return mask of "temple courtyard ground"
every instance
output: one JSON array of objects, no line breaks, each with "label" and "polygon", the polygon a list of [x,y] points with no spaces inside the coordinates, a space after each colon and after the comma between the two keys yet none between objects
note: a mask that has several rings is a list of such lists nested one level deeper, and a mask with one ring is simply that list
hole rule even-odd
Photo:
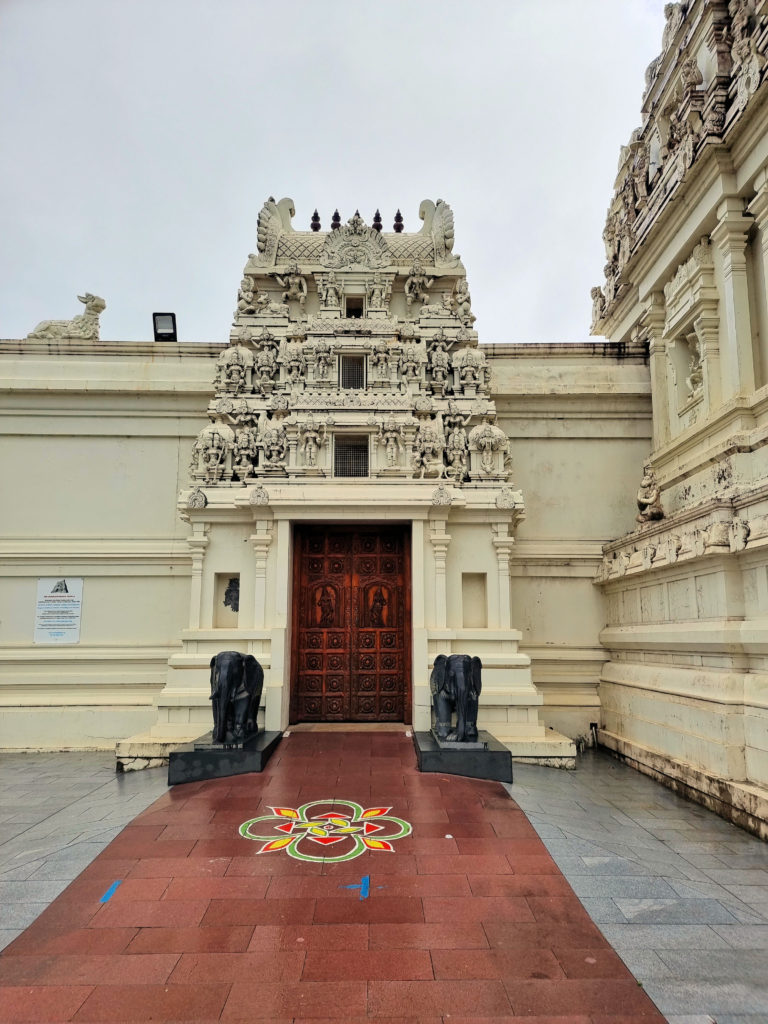
[{"label": "temple courtyard ground", "polygon": [[116,776],[109,754],[2,754],[0,819],[0,1021],[176,1022],[193,1021],[421,1024],[518,1021],[534,1024],[766,1024],[768,1020],[768,846],[602,754],[587,753],[574,773],[518,764],[513,785],[418,773],[411,738],[404,732],[309,732],[287,734],[264,774],[167,788],[162,770]]}]

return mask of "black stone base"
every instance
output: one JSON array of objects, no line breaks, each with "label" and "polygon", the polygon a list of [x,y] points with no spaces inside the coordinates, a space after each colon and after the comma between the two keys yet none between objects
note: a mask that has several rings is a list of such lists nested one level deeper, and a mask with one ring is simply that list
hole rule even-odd
[{"label": "black stone base", "polygon": [[246,740],[241,747],[225,747],[211,742],[211,732],[199,738],[191,749],[171,752],[169,756],[168,784],[173,785],[262,771],[283,736],[281,732],[262,732]]},{"label": "black stone base", "polygon": [[470,749],[461,749],[468,745],[459,743],[451,744],[449,749],[446,743],[439,744],[431,733],[414,731],[413,736],[420,771],[442,773],[511,783],[513,779],[511,751],[487,732],[480,730],[478,738],[483,745],[481,749],[473,743]]}]

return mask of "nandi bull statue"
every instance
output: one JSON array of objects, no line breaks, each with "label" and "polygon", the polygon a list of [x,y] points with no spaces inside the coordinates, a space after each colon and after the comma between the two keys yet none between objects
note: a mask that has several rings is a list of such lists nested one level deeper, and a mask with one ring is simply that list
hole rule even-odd
[{"label": "nandi bull statue", "polygon": [[69,320],[48,320],[40,323],[26,336],[30,339],[66,339],[99,340],[99,315],[107,307],[104,298],[86,292],[83,296],[78,296],[79,301],[85,305],[85,311]]},{"label": "nandi bull statue", "polygon": [[210,662],[210,675],[213,724],[212,739],[214,743],[239,744],[258,732],[257,716],[264,682],[264,672],[262,667],[252,655],[246,655],[233,651],[224,651],[213,657]]},{"label": "nandi bull statue", "polygon": [[[478,741],[477,721],[479,697],[481,690],[481,676],[482,664],[480,658],[467,655],[453,654],[449,656],[439,654],[435,659],[430,681],[435,717],[434,735],[439,741],[460,743],[465,742],[474,743]],[[454,709],[456,713],[456,726],[451,725]]]}]

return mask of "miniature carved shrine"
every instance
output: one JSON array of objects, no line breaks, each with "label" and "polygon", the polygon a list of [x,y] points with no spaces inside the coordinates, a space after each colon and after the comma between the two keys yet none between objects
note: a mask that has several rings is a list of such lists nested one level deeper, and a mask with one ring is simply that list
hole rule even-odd
[{"label": "miniature carved shrine", "polygon": [[423,202],[419,212],[424,222],[420,232],[384,234],[355,215],[327,233],[294,231],[292,201],[268,199],[258,219],[258,251],[250,256],[244,270],[228,346],[219,357],[208,425],[200,434],[194,448],[191,477],[202,486],[254,485],[267,480],[353,477],[446,481],[459,488],[466,483],[503,484],[510,476],[509,442],[494,422],[495,410],[489,395],[490,373],[476,333],[465,269],[453,251],[453,214],[446,202]]}]

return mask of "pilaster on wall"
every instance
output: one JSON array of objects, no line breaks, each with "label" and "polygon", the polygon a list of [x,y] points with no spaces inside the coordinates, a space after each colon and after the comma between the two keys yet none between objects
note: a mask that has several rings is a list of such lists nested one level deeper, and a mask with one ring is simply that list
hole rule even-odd
[{"label": "pilaster on wall", "polygon": [[718,223],[711,235],[712,242],[719,248],[722,260],[723,286],[722,300],[725,340],[721,356],[723,397],[727,399],[736,395],[750,393],[756,389],[756,379],[749,300],[749,286],[746,250],[748,233],[754,222],[752,216],[745,216],[743,199],[729,196],[717,209]]},{"label": "pilaster on wall", "polygon": [[663,292],[654,292],[648,298],[642,322],[642,327],[647,335],[649,346],[653,417],[653,448],[657,450],[671,438],[670,410],[670,402],[667,364],[666,343],[663,337],[666,314],[664,296]]},{"label": "pilaster on wall", "polygon": [[434,620],[436,629],[445,629],[447,622],[446,557],[451,538],[446,531],[446,519],[431,519],[429,536],[433,549],[435,572],[435,605]]},{"label": "pilaster on wall", "polygon": [[512,549],[514,545],[514,537],[509,535],[509,523],[506,519],[492,524],[493,537],[492,542],[496,552],[498,572],[498,617],[497,628],[505,629],[511,627],[510,589],[510,560]]},{"label": "pilaster on wall", "polygon": [[267,590],[267,561],[272,539],[271,520],[258,520],[255,524],[255,533],[251,535],[250,540],[253,547],[255,556],[254,571],[254,628],[264,628],[266,624]]},{"label": "pilaster on wall", "polygon": [[201,620],[203,566],[205,550],[209,542],[207,534],[208,530],[207,524],[195,521],[192,525],[193,534],[186,540],[192,556],[192,568],[190,594],[190,606],[189,625],[192,630],[200,627]]}]

